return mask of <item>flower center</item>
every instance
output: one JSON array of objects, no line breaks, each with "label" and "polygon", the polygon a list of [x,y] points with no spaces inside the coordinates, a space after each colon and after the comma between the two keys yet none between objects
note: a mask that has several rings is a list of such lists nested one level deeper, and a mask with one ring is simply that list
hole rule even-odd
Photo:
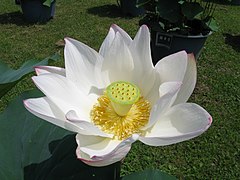
[{"label": "flower center", "polygon": [[127,115],[127,114],[134,103],[137,102],[140,96],[140,91],[136,85],[126,82],[120,81],[117,82],[115,82],[109,85],[106,90],[106,94],[110,100],[113,107],[115,111],[118,115],[123,116]]},{"label": "flower center", "polygon": [[93,107],[91,114],[91,118],[94,124],[98,126],[102,130],[107,133],[113,134],[115,139],[121,140],[125,139],[129,137],[135,133],[141,133],[141,128],[145,126],[149,120],[150,110],[150,103],[142,97],[140,95],[140,91],[138,87],[133,84],[127,82],[120,81],[110,84],[107,88],[105,94],[99,97],[97,103]]}]

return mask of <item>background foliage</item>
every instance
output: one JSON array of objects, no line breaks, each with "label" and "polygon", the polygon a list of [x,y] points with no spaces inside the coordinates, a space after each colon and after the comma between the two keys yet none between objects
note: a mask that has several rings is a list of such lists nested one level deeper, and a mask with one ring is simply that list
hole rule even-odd
[{"label": "background foliage", "polygon": [[[210,36],[197,63],[198,69],[198,82],[195,90],[190,100],[199,104],[208,110],[213,117],[213,123],[209,130],[201,136],[193,140],[165,147],[152,147],[137,143],[134,144],[131,151],[125,159],[122,168],[123,175],[142,170],[152,168],[161,170],[182,179],[237,179],[240,175],[240,120],[239,116],[240,92],[240,63],[239,59],[240,55],[240,6],[233,6],[227,1],[217,1],[218,5],[215,14],[215,18],[219,26],[219,31]],[[72,37],[85,43],[97,50],[105,37],[111,24],[116,23],[124,29],[133,37],[138,29],[138,20],[141,18],[134,18],[124,17],[116,5],[116,0],[66,0],[58,0],[56,6],[56,14],[55,19],[44,25],[38,24],[33,25],[25,23],[20,12],[20,7],[15,5],[13,1],[5,0],[1,0],[0,13],[0,60],[11,67],[17,69],[28,59],[38,59],[40,60],[59,52],[61,56],[61,61],[51,63],[58,66],[64,66],[63,55],[63,48],[61,41],[66,36]],[[0,111],[3,112],[9,102],[22,92],[34,88],[29,75],[21,81],[6,95],[0,99]],[[16,136],[6,137],[0,138],[7,138],[14,143]],[[0,167],[3,163],[0,159]]]}]

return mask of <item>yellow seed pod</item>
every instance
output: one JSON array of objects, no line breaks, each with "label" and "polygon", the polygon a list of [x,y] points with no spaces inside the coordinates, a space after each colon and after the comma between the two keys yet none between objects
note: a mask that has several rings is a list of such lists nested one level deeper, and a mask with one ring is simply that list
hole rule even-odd
[{"label": "yellow seed pod", "polygon": [[132,105],[133,104],[139,100],[140,95],[140,91],[138,87],[131,83],[123,81],[116,81],[118,82],[114,82],[109,85],[106,90],[106,94],[109,98],[117,114],[118,114],[121,116],[123,116],[127,114]]}]

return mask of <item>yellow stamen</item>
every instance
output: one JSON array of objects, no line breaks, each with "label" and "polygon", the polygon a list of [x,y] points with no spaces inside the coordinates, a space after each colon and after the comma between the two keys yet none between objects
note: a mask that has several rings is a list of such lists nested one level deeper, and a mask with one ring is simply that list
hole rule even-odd
[{"label": "yellow stamen", "polygon": [[137,133],[141,133],[140,129],[146,125],[149,119],[150,111],[150,103],[142,97],[138,98],[138,101],[132,104],[130,108],[130,109],[125,116],[122,116],[116,113],[114,108],[113,107],[110,99],[106,94],[98,98],[98,102],[97,104],[93,106],[93,108],[91,112],[91,116],[93,123],[106,133],[113,134],[115,139],[122,140],[127,138],[131,136],[132,134]]}]

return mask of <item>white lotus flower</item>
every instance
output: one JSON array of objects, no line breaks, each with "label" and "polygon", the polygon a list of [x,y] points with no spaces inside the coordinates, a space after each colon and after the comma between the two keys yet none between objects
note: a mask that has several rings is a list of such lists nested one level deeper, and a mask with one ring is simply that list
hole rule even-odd
[{"label": "white lotus flower", "polygon": [[112,25],[103,43],[100,48],[99,53],[82,43],[70,38],[65,39],[66,43],[64,52],[65,56],[65,69],[61,68],[48,66],[36,67],[36,71],[37,75],[32,78],[37,87],[46,95],[45,97],[30,99],[24,101],[25,107],[33,114],[49,122],[66,129],[77,133],[76,138],[78,146],[76,153],[78,158],[87,164],[94,166],[105,166],[121,160],[129,152],[132,143],[138,140],[148,145],[155,146],[162,146],[180,142],[190,139],[199,135],[208,129],[211,124],[212,119],[208,112],[198,105],[191,103],[186,103],[194,89],[196,81],[196,64],[193,55],[189,55],[184,51],[179,52],[164,58],[160,61],[154,67],[151,60],[150,43],[150,35],[147,26],[141,26],[133,41],[126,32],[116,25]]}]

